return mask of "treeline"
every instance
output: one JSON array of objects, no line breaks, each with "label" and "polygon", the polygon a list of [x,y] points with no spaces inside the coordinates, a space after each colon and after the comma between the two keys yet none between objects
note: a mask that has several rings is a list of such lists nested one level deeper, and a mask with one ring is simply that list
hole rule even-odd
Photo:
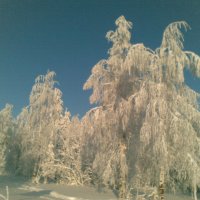
[{"label": "treeline", "polygon": [[[180,28],[188,29],[189,25],[183,21],[173,23],[166,27],[160,47],[155,50],[146,47],[142,44],[132,44],[130,40],[132,24],[122,16],[115,21],[117,27],[115,31],[109,31],[106,36],[112,45],[108,52],[108,58],[100,61],[93,67],[89,78],[84,85],[84,89],[92,89],[93,91],[89,101],[99,106],[90,110],[81,118],[71,116],[69,111],[64,110],[61,91],[56,87],[55,73],[51,71],[37,77],[31,91],[29,104],[16,118],[12,118],[12,105],[7,105],[0,113],[0,140],[1,150],[0,155],[1,171],[22,175],[30,178],[36,182],[53,182],[73,184],[91,184],[103,187],[109,187],[117,191],[120,198],[128,198],[137,191],[139,196],[140,190],[158,187],[171,191],[192,189],[196,198],[196,192],[200,182],[200,129],[199,94],[187,86],[184,82],[184,68],[189,69],[195,76],[200,77],[200,57],[194,53],[183,49],[183,36]],[[156,195],[153,191],[150,195]]]}]

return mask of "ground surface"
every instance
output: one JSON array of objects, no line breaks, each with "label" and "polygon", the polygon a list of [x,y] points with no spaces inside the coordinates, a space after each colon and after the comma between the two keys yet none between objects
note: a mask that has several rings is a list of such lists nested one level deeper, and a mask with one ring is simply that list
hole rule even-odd
[{"label": "ground surface", "polygon": [[[117,199],[113,192],[108,190],[106,190],[98,191],[97,189],[88,187],[59,185],[57,184],[33,184],[26,180],[18,177],[14,177],[0,176],[0,194],[6,195],[6,186],[8,186],[9,190],[9,200],[40,200],[44,199],[49,200],[117,200]],[[189,196],[185,195],[172,195],[168,194],[167,196],[166,194],[166,200],[191,200],[193,199]]]}]

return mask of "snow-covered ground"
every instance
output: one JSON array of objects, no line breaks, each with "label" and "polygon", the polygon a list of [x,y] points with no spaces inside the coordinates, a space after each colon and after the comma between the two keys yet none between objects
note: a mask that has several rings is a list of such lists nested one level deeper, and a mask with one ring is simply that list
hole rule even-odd
[{"label": "snow-covered ground", "polygon": [[0,194],[2,194],[6,197],[6,186],[8,186],[9,190],[9,200],[40,200],[44,199],[49,200],[105,200],[114,200],[118,199],[116,197],[112,191],[106,190],[98,191],[97,189],[89,187],[75,186],[70,186],[55,184],[36,184],[30,183],[30,182],[18,177],[12,177],[0,176]]},{"label": "snow-covered ground", "polygon": [[[36,184],[30,183],[30,182],[18,177],[12,177],[0,176],[0,194],[2,194],[6,197],[6,186],[10,187],[9,188],[9,200],[43,200],[41,199],[48,200],[117,200],[117,198],[112,191],[106,190],[98,191],[97,189],[89,187],[59,185],[57,184]],[[192,197],[184,195],[176,195],[176,196],[168,194],[167,196],[166,194],[166,200],[192,200]]]}]

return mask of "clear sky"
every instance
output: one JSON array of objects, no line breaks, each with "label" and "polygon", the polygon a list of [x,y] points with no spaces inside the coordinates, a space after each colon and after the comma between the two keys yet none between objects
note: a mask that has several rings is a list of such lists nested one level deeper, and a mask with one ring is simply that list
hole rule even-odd
[{"label": "clear sky", "polygon": [[[70,111],[73,115],[79,113],[81,117],[91,107],[89,104],[89,97],[90,93],[82,90],[83,85],[89,76],[91,69],[100,59],[107,58],[107,51],[110,45],[105,39],[105,35],[108,30],[115,29],[114,21],[121,15],[124,15],[128,20],[133,22],[132,43],[143,43],[147,46],[154,49],[159,46],[164,28],[171,22],[179,20],[184,20],[188,22],[192,29],[185,34],[185,49],[193,51],[200,55],[200,0],[0,0],[0,110],[4,107],[5,103],[9,103],[14,105],[14,115],[18,114],[24,106],[28,105],[30,91],[37,75],[46,73],[48,69],[57,72],[56,80],[60,83],[59,87],[63,93],[64,104]],[[194,78],[188,73],[186,73],[186,82],[195,90],[200,91],[200,81]]]}]

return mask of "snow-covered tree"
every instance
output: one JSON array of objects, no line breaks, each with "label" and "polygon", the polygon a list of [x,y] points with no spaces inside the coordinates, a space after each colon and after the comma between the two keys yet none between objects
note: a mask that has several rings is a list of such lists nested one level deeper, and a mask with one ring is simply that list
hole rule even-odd
[{"label": "snow-covered tree", "polygon": [[[92,70],[92,74],[84,85],[84,89],[93,89],[93,93],[90,99],[91,103],[98,103],[100,107],[90,112],[86,117],[90,121],[94,121],[95,126],[91,128],[91,132],[99,132],[91,137],[96,138],[93,145],[99,146],[94,156],[93,167],[97,172],[101,180],[105,184],[110,184],[114,187],[117,187],[121,192],[120,196],[123,197],[126,189],[127,175],[127,165],[125,153],[126,152],[125,147],[127,142],[126,137],[121,125],[121,117],[119,114],[118,106],[122,98],[126,98],[126,91],[130,89],[126,87],[127,75],[124,71],[123,65],[129,49],[131,45],[130,40],[131,35],[129,29],[132,29],[132,23],[125,20],[124,16],[120,16],[116,21],[117,28],[116,31],[109,31],[106,36],[108,40],[112,42],[113,44],[109,51],[109,58],[106,60],[102,60],[95,65]],[[106,161],[108,151],[112,155],[109,155],[110,161]],[[101,161],[103,159],[106,163],[100,167]],[[115,143],[112,143],[112,139],[114,139]]]},{"label": "snow-covered tree", "polygon": [[30,176],[35,183],[42,182],[46,183],[49,182],[62,182],[70,184],[82,184],[88,180],[87,174],[82,173],[81,155],[82,143],[82,136],[81,125],[77,117],[72,117],[69,111],[64,112],[63,107],[62,95],[61,91],[57,88],[55,86],[56,81],[54,80],[55,74],[54,72],[47,72],[47,74],[38,76],[36,79],[30,95],[30,105],[23,109],[17,118],[17,135],[19,139],[20,153],[18,170],[16,171],[26,176]]},{"label": "snow-covered tree", "polygon": [[9,153],[10,149],[10,139],[14,130],[14,123],[12,115],[12,111],[13,107],[12,105],[6,104],[5,108],[0,111],[0,150],[0,174],[3,173],[5,173],[6,169],[7,154]]},{"label": "snow-covered tree", "polygon": [[60,126],[57,147],[57,155],[56,157],[59,174],[58,178],[63,182],[70,184],[81,185],[85,183],[90,181],[87,173],[85,173],[82,169],[82,157],[81,157],[83,142],[82,129],[81,124],[77,116],[71,118],[71,114],[67,111],[64,116],[60,121],[59,128]]},{"label": "snow-covered tree", "polygon": [[[32,89],[30,96],[30,105],[22,111],[18,117],[18,122],[19,130],[23,136],[21,144],[22,152],[20,159],[21,169],[24,175],[32,176],[33,174],[39,179],[44,177],[37,177],[42,175],[43,171],[45,171],[44,165],[42,164],[44,159],[47,161],[52,157],[52,153],[50,153],[51,147],[56,145],[57,135],[57,127],[56,125],[62,116],[63,114],[63,108],[62,95],[61,91],[57,88],[55,86],[56,81],[54,79],[56,72],[48,71],[46,75],[41,75],[36,78],[35,83]],[[49,165],[46,162],[45,166]]]},{"label": "snow-covered tree", "polygon": [[84,141],[83,156],[84,163],[83,164],[84,168],[87,169],[90,173],[91,180],[93,184],[96,184],[100,187],[106,186],[111,187],[116,190],[120,190],[120,196],[122,195],[122,191],[126,190],[127,168],[127,164],[125,154],[126,149],[124,144],[119,137],[119,127],[118,122],[119,120],[115,112],[111,109],[106,109],[101,106],[99,106],[87,112],[82,121],[83,130],[85,137]]},{"label": "snow-covered tree", "polygon": [[[108,59],[102,60],[95,65],[92,70],[92,74],[84,85],[84,89],[94,89],[90,99],[91,103],[97,103],[99,108],[90,113],[86,118],[96,119],[99,126],[88,125],[88,135],[95,131],[94,138],[98,138],[102,134],[107,134],[102,141],[98,140],[100,146],[109,138],[109,134],[115,132],[118,140],[114,140],[118,145],[119,156],[118,160],[120,168],[119,173],[121,181],[118,182],[119,194],[121,197],[125,198],[128,187],[127,183],[133,187],[136,187],[148,185],[159,186],[159,177],[161,177],[168,189],[192,187],[196,193],[196,187],[200,180],[198,176],[200,161],[199,143],[200,117],[198,101],[199,94],[187,86],[184,82],[184,68],[190,69],[198,78],[200,74],[200,58],[195,53],[183,50],[183,36],[181,30],[182,27],[188,29],[189,25],[183,21],[172,23],[165,29],[161,46],[155,50],[146,47],[142,44],[131,44],[129,30],[133,25],[122,16],[116,20],[117,27],[116,31],[109,31],[106,38],[114,44],[110,50]],[[93,158],[93,164],[98,157],[99,151],[89,159]],[[109,157],[105,151],[101,156]],[[106,166],[99,167],[106,172]],[[165,176],[159,176],[164,173]]]}]

